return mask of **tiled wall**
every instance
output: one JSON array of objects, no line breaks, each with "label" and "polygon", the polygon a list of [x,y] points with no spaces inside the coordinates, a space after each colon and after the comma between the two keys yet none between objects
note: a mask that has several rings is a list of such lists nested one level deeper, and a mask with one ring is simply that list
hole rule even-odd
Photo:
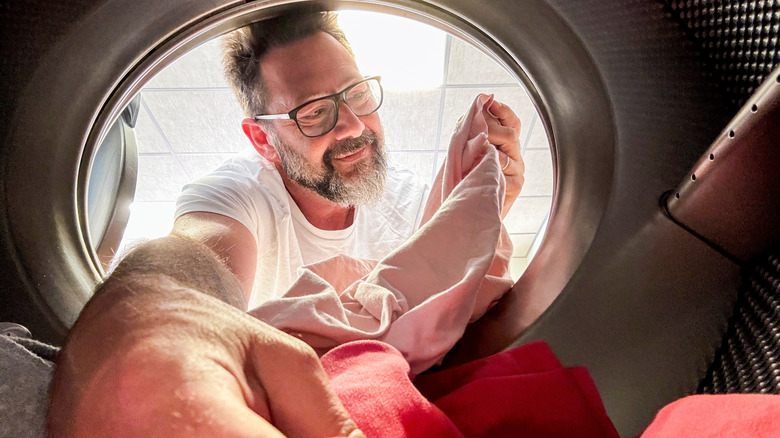
[{"label": "tiled wall", "polygon": [[[406,62],[414,51],[422,51],[419,56],[431,58],[430,50],[444,50],[443,56],[432,57],[441,61],[423,68],[441,69],[433,73],[443,78],[437,85],[422,89],[401,89],[392,86],[392,78],[387,78],[385,102],[380,111],[392,163],[413,170],[425,178],[432,179],[445,156],[451,133],[457,120],[467,110],[477,93],[493,93],[498,100],[509,105],[522,120],[520,137],[526,168],[526,182],[522,192],[505,221],[515,246],[511,275],[516,278],[522,273],[540,238],[550,208],[553,184],[551,156],[547,138],[533,105],[524,90],[502,68],[481,52],[457,39],[441,33],[441,43],[434,47],[419,42],[400,48],[398,63]],[[183,184],[206,173],[231,154],[251,146],[241,130],[240,121],[244,116],[221,75],[219,42],[215,40],[205,44],[182,57],[150,81],[142,91],[142,105],[136,131],[139,151],[139,176],[137,190],[124,244],[140,237],[165,236],[172,226],[174,202]],[[359,47],[353,42],[360,63]],[[364,71],[365,74],[380,74],[384,72]],[[409,68],[421,68],[418,62]]]}]

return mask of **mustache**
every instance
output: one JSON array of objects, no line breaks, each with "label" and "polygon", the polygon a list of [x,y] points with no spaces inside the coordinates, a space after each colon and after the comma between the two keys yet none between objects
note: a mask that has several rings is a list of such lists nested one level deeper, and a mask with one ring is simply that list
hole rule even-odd
[{"label": "mustache", "polygon": [[378,147],[378,136],[372,130],[366,129],[360,136],[343,140],[332,144],[325,152],[323,155],[323,162],[328,164],[332,163],[333,157],[338,155],[347,154],[358,150],[364,146],[369,145],[375,149]]}]

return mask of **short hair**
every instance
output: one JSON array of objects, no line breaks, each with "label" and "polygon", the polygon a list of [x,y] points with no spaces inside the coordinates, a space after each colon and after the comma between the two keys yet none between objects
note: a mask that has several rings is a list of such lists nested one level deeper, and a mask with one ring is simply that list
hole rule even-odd
[{"label": "short hair", "polygon": [[353,59],[354,55],[343,31],[338,27],[336,13],[324,10],[319,4],[308,3],[291,8],[281,15],[257,22],[231,32],[224,37],[222,43],[224,72],[227,80],[247,116],[264,114],[269,96],[269,91],[261,74],[260,64],[265,56],[270,50],[290,44],[323,31],[330,35],[343,45]]}]

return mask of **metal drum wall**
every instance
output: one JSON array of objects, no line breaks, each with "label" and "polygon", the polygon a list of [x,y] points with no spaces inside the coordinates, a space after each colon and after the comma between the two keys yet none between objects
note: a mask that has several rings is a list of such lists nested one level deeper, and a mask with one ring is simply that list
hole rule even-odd
[{"label": "metal drum wall", "polygon": [[[772,72],[780,63],[780,4],[776,1],[709,1],[703,2],[666,0],[692,38],[698,42],[710,65],[710,70],[727,95],[734,111],[746,104],[762,82],[780,84],[780,74],[773,76]],[[780,248],[768,241],[770,248],[761,254],[757,254],[744,264],[741,284],[737,301],[727,330],[713,362],[697,390],[701,393],[753,392],[760,393],[780,393],[780,361],[778,357],[780,313],[780,274],[778,267]]]}]

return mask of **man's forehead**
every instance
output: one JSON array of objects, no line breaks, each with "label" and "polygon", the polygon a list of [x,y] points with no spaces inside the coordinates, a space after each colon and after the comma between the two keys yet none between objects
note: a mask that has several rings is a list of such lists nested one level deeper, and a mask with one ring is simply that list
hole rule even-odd
[{"label": "man's forehead", "polygon": [[271,49],[261,62],[261,72],[269,92],[269,109],[279,106],[290,109],[308,100],[337,92],[362,78],[357,66],[348,51],[333,37],[323,32],[319,33],[282,47]]}]

